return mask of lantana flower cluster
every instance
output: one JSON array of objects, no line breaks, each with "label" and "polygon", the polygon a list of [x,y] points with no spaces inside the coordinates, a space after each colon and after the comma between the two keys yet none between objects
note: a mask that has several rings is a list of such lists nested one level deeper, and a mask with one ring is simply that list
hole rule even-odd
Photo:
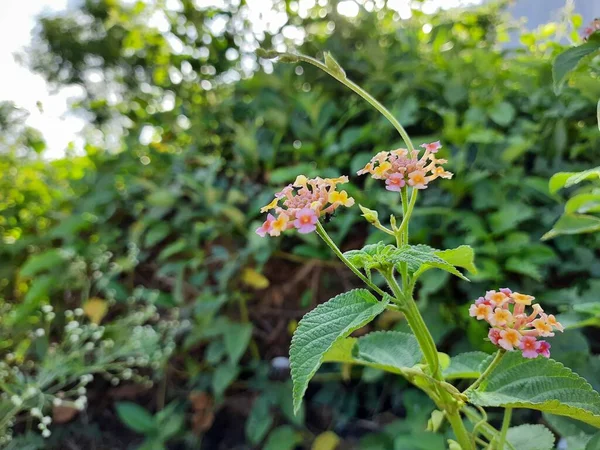
[{"label": "lantana flower cluster", "polygon": [[405,149],[379,152],[367,163],[365,167],[357,172],[358,176],[368,173],[375,179],[385,180],[387,191],[399,191],[407,185],[417,189],[427,189],[428,183],[440,177],[450,179],[454,175],[441,166],[448,161],[444,159],[438,159],[435,155],[442,147],[439,141],[420,146],[425,150],[419,158],[419,151],[415,150],[411,152]]},{"label": "lantana flower cluster", "polygon": [[585,28],[584,29],[583,34],[583,38],[586,42],[587,41],[591,35],[600,30],[600,18],[595,18],[590,24],[590,25]]},{"label": "lantana flower cluster", "polygon": [[271,236],[279,236],[283,231],[294,228],[304,234],[315,231],[317,222],[321,216],[334,213],[339,206],[351,207],[355,202],[345,190],[337,191],[337,185],[348,183],[348,176],[343,176],[336,178],[318,178],[309,179],[303,175],[299,175],[294,182],[276,194],[272,202],[261,208],[261,212],[274,211],[274,214],[268,213],[266,221],[256,230],[257,234],[263,237],[267,234]]},{"label": "lantana flower cluster", "polygon": [[[534,296],[513,292],[507,288],[503,288],[498,291],[493,290],[487,291],[485,296],[477,299],[470,307],[469,312],[471,317],[475,317],[479,320],[484,320],[491,325],[488,335],[490,341],[495,345],[508,351],[521,350],[524,358],[535,358],[539,355],[548,358],[550,354],[550,344],[544,340],[538,340],[538,338],[554,336],[554,330],[564,331],[563,327],[556,319],[554,315],[545,313],[539,304],[532,304]],[[525,311],[528,306],[532,308],[531,312]]]}]

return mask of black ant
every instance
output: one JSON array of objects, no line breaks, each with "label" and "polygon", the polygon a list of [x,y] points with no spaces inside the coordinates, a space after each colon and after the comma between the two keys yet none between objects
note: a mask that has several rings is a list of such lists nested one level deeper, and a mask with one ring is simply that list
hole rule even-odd
[{"label": "black ant", "polygon": [[335,216],[335,211],[331,213],[326,213],[324,219],[324,223],[326,224],[330,222]]}]

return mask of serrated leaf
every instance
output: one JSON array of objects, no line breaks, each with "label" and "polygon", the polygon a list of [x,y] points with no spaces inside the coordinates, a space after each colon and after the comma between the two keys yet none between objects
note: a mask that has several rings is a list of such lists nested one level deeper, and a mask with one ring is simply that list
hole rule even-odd
[{"label": "serrated leaf", "polygon": [[418,343],[415,337],[411,334],[401,332],[389,331],[379,331],[370,333],[367,335],[358,339],[353,349],[353,356],[357,362],[367,362],[377,368],[391,372],[400,374],[404,368],[412,368],[421,361],[423,357]]},{"label": "serrated leaf", "polygon": [[425,245],[408,245],[396,249],[390,256],[391,261],[395,264],[406,263],[409,271],[416,279],[425,271],[432,268],[439,268],[467,281],[469,280],[452,265],[437,255],[438,250]]},{"label": "serrated leaf", "polygon": [[557,95],[561,92],[564,80],[568,73],[575,69],[581,60],[586,56],[600,49],[600,39],[590,39],[587,42],[578,46],[570,48],[559,54],[554,60],[552,65],[553,85],[554,90]]},{"label": "serrated leaf", "polygon": [[[449,367],[445,370],[443,372],[445,379],[456,379],[460,378],[465,379],[474,379],[478,378],[484,369],[491,360],[490,355],[484,352],[475,351],[464,353],[451,357]],[[483,364],[487,361],[487,364]]]},{"label": "serrated leaf", "polygon": [[600,229],[600,218],[588,215],[578,214],[565,214],[558,219],[558,221],[554,224],[553,228],[542,236],[541,240],[548,240],[560,235],[568,234],[578,234],[599,231]]},{"label": "serrated leaf", "polygon": [[570,417],[600,427],[600,396],[587,381],[557,361],[540,357],[533,359],[527,359],[517,352],[509,352],[503,358],[499,364],[475,390],[467,389],[466,394],[470,402],[478,406],[525,408],[538,410],[550,413]]},{"label": "serrated leaf", "polygon": [[55,268],[65,261],[65,259],[60,250],[56,249],[52,249],[41,253],[30,256],[20,270],[20,275],[26,277],[32,277],[41,272]]},{"label": "serrated leaf", "polygon": [[144,408],[132,402],[120,402],[116,404],[116,412],[122,422],[134,431],[143,434],[152,434],[156,432],[156,422],[151,414]]},{"label": "serrated leaf", "polygon": [[337,341],[344,338],[357,329],[368,323],[385,309],[388,300],[380,302],[368,291],[364,289],[356,289],[337,296],[306,314],[300,322],[293,336],[290,351],[290,361],[293,384],[294,410],[298,410],[309,382],[320,366],[324,355]]},{"label": "serrated leaf", "polygon": [[463,268],[473,274],[477,274],[477,269],[474,263],[474,259],[475,257],[473,249],[467,245],[462,245],[456,248],[445,250],[439,250],[435,252],[436,255],[448,263],[454,266]]},{"label": "serrated leaf", "polygon": [[[506,439],[515,449],[522,450],[552,450],[554,447],[554,434],[547,428],[540,424],[527,424],[509,428],[507,431]],[[505,450],[509,450],[509,446],[504,446]]]}]

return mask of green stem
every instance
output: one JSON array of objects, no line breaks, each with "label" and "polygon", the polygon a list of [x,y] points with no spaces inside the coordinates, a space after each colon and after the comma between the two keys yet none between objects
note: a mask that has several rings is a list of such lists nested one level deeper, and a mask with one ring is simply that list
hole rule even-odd
[{"label": "green stem", "polygon": [[347,78],[344,73],[332,70],[326,65],[320,61],[309,56],[298,54],[279,53],[280,56],[287,56],[291,58],[295,58],[313,65],[322,70],[359,95],[381,113],[385,117],[386,117],[399,133],[408,148],[409,151],[414,151],[414,147],[410,138],[407,132],[391,112],[372,96],[359,86]]},{"label": "green stem", "polygon": [[504,450],[507,432],[510,425],[512,413],[512,408],[506,407],[503,420],[498,441],[498,450]]},{"label": "green stem", "polygon": [[337,246],[329,236],[325,230],[322,226],[320,222],[317,222],[316,227],[317,233],[343,263],[356,275],[368,286],[374,291],[383,297],[386,293],[384,291],[375,285],[352,264],[343,254]]},{"label": "green stem", "polygon": [[[409,223],[418,195],[418,189],[413,189],[411,195],[410,201],[406,210],[401,224],[397,232],[398,233],[402,233],[404,243],[408,245],[408,227]],[[405,190],[404,195],[406,196]],[[404,204],[404,198],[403,201]]]},{"label": "green stem", "polygon": [[477,388],[481,383],[489,374],[500,362],[506,352],[505,350],[499,349],[491,363],[475,382],[466,389],[469,390],[473,390]]}]

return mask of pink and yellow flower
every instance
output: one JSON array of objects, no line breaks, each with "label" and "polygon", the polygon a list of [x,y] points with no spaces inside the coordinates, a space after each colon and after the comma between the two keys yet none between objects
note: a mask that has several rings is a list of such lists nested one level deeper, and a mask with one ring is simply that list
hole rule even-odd
[{"label": "pink and yellow flower", "polygon": [[318,221],[318,217],[314,209],[308,208],[304,208],[296,214],[296,218],[294,222],[294,226],[300,233],[305,234],[312,232],[316,229],[316,224]]},{"label": "pink and yellow flower", "polygon": [[425,149],[421,156],[418,150],[410,151],[403,149],[399,149],[386,152],[379,152],[366,164],[364,168],[358,171],[358,175],[369,173],[375,179],[381,179],[386,181],[386,189],[392,191],[399,191],[407,185],[417,189],[426,189],[431,181],[440,178],[450,178],[454,175],[441,167],[447,160],[435,158],[435,155],[442,146],[439,141],[420,146]]},{"label": "pink and yellow flower", "polygon": [[319,217],[328,214],[333,214],[339,206],[351,207],[356,201],[345,191],[336,191],[337,184],[348,183],[348,176],[333,178],[318,178],[310,179],[303,175],[298,175],[294,182],[275,194],[275,198],[267,205],[261,208],[261,212],[274,211],[273,215],[269,212],[267,219],[255,232],[263,237],[267,234],[271,236],[279,236],[282,232],[292,228],[296,229],[301,233],[309,233],[315,230]]},{"label": "pink and yellow flower", "polygon": [[[489,340],[495,345],[508,351],[520,350],[525,358],[534,358],[540,355],[544,357],[550,357],[550,344],[543,340],[537,340],[541,337],[554,336],[554,330],[564,331],[564,327],[559,323],[553,315],[547,315],[539,304],[531,304],[535,297],[519,293],[506,288],[496,290],[487,291],[484,297],[480,297],[471,304],[469,310],[470,316],[475,317],[479,320],[484,320],[491,325],[488,335]],[[531,306],[531,312],[526,311],[527,306]]]}]

